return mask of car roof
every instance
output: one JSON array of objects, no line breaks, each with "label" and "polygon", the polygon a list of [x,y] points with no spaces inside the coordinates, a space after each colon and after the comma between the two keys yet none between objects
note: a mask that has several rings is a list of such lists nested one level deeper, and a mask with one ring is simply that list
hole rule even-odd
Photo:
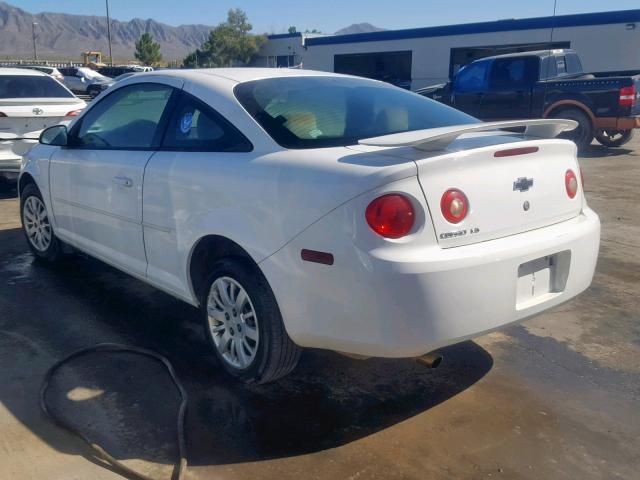
[{"label": "car roof", "polygon": [[155,76],[159,75],[176,77],[188,79],[198,79],[202,80],[204,76],[223,78],[238,83],[261,79],[272,78],[297,77],[306,76],[322,76],[345,77],[345,75],[327,72],[299,69],[277,68],[242,68],[221,68],[199,69],[184,69],[166,70],[146,72],[136,72],[140,77],[135,78],[141,78],[146,75]]},{"label": "car roof", "polygon": [[29,68],[20,68],[0,67],[0,75],[9,75],[16,76],[14,75],[31,76],[46,76],[48,75],[40,71]]},{"label": "car roof", "polygon": [[526,51],[492,56],[483,58],[478,60],[489,60],[506,58],[521,57],[533,57],[533,56],[542,58],[554,55],[560,55],[570,53],[575,53],[575,51],[571,49],[545,49],[547,50]]}]

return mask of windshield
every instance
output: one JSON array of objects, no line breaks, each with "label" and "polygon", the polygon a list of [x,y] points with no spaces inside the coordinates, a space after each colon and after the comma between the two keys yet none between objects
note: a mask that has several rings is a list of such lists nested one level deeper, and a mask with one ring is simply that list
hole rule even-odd
[{"label": "windshield", "polygon": [[93,70],[86,68],[80,68],[79,71],[85,78],[93,80],[102,81],[110,81],[111,79]]},{"label": "windshield", "polygon": [[57,81],[49,76],[31,75],[0,75],[0,98],[6,99],[13,98],[69,98],[74,95],[66,89]]},{"label": "windshield", "polygon": [[479,122],[475,118],[424,97],[384,83],[347,77],[302,76],[265,79],[242,83],[235,87],[235,94],[241,104],[260,124],[275,141],[286,148],[314,148],[352,145],[365,138],[415,130]]}]

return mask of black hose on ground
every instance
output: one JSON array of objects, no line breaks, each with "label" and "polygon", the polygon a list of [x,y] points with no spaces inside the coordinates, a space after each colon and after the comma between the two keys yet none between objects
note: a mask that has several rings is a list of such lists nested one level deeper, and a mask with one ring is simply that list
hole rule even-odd
[{"label": "black hose on ground", "polygon": [[99,352],[122,352],[138,354],[152,358],[164,365],[180,395],[181,399],[177,420],[177,433],[179,460],[171,477],[176,480],[182,480],[187,467],[185,432],[184,423],[188,397],[169,360],[160,354],[143,348],[112,343],[101,343],[96,345],[78,350],[55,363],[46,373],[43,382],[40,392],[40,406],[45,415],[54,423],[60,427],[79,437],[96,452],[99,457],[110,464],[116,469],[122,472],[126,477],[139,480],[155,480],[150,477],[134,471],[116,459],[99,445],[93,442],[80,431],[60,418],[52,414],[47,405],[46,394],[51,380],[58,369],[67,362],[84,355]]}]

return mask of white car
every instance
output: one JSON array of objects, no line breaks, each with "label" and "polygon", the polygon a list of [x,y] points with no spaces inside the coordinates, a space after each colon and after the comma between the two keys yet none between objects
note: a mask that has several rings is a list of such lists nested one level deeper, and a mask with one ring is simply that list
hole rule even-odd
[{"label": "white car", "polygon": [[89,87],[99,88],[104,87],[112,83],[112,79],[103,75],[92,69],[87,67],[60,67],[59,70],[63,76],[63,84],[73,92],[80,94],[89,94]]},{"label": "white car", "polygon": [[[226,370],[247,382],[269,382],[289,373],[297,363],[301,347],[314,347],[367,356],[412,357],[508,325],[571,299],[590,286],[598,254],[600,226],[598,216],[586,205],[574,143],[552,137],[576,124],[566,120],[536,120],[484,124],[463,113],[410,92],[376,81],[321,72],[278,69],[216,69],[143,73],[119,82],[98,97],[70,127],[53,127],[42,133],[41,144],[30,151],[19,182],[23,225],[30,247],[36,256],[54,261],[68,244],[202,309],[203,323],[212,348]],[[526,126],[525,134],[502,131],[499,127]]]},{"label": "white car", "polygon": [[36,65],[29,65],[25,66],[21,66],[18,68],[25,68],[40,71],[49,75],[61,82],[64,82],[64,77],[60,71],[55,67]]},{"label": "white car", "polygon": [[77,98],[61,84],[50,76],[39,71],[21,68],[0,68],[0,175],[17,177],[20,171],[21,159],[25,152],[38,142],[38,137],[43,129],[74,117],[86,106],[85,102]]}]

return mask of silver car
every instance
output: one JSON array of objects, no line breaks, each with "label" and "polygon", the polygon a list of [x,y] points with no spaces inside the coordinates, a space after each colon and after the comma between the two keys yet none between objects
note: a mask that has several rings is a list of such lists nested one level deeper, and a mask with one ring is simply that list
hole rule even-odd
[{"label": "silver car", "polygon": [[87,94],[90,85],[97,85],[106,84],[112,81],[110,78],[106,77],[95,71],[87,67],[63,67],[58,68],[64,77],[63,84],[74,93]]}]

